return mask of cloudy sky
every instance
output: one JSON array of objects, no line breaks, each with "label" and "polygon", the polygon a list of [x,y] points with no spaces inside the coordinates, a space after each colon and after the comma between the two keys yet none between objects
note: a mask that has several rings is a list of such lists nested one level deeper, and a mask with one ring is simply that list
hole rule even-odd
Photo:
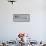
[{"label": "cloudy sky", "polygon": [[[0,40],[12,40],[10,39],[14,40],[17,36],[18,33],[20,32],[24,32],[30,34],[32,39],[40,41],[41,40],[46,40],[46,2],[45,4],[46,1],[44,0],[17,0],[16,3],[13,4],[13,5],[9,2],[7,1],[9,0],[0,0]],[[13,14],[30,14],[30,22],[13,22]]]}]

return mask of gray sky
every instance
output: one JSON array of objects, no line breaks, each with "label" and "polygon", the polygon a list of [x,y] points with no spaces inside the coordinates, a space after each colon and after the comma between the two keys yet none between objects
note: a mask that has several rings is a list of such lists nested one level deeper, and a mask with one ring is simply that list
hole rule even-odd
[{"label": "gray sky", "polygon": [[[0,0],[0,40],[8,40],[15,39],[17,36],[18,32],[26,32],[32,35],[31,36],[32,39],[40,41],[41,40],[46,40],[46,35],[45,37],[46,33],[46,14],[45,11],[46,13],[46,9],[45,6],[46,8],[45,1],[46,0],[31,0],[33,1],[29,0],[17,0],[16,4],[15,2],[12,8],[12,6],[11,3],[8,3],[7,0]],[[31,17],[30,22],[25,22],[27,23],[23,22],[25,23],[19,22],[13,22],[13,15],[11,14],[20,14],[18,13],[22,14],[26,13],[27,15],[27,13],[31,14],[30,19]],[[32,3],[31,4],[31,2],[32,2]],[[31,10],[32,10],[32,11],[31,12]]]}]

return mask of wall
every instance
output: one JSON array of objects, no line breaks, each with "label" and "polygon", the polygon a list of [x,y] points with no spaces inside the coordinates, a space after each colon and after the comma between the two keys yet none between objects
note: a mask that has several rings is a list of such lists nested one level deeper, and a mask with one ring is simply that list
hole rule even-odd
[{"label": "wall", "polygon": [[[29,0],[17,0],[16,3],[15,2],[13,6],[10,2],[8,4],[7,0],[0,0],[0,40],[8,40],[15,39],[17,36],[18,32],[23,32],[21,31],[31,34],[31,38],[37,40],[38,41],[42,40],[46,40],[46,35],[45,37],[46,33],[46,15],[45,10],[46,12],[45,5],[45,0],[44,1],[42,0],[31,0],[33,1]],[[13,22],[13,14],[23,14],[27,13],[28,15],[28,13],[32,15],[30,16],[31,18],[30,22],[23,22],[25,23],[21,22]],[[31,4],[31,2],[32,2],[32,3]],[[31,11],[32,11],[32,12],[31,13]]]}]

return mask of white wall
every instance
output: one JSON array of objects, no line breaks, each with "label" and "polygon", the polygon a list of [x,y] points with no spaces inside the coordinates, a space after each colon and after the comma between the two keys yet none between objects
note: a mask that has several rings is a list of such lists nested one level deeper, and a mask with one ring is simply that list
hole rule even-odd
[{"label": "white wall", "polygon": [[[16,3],[15,2],[13,6],[12,4],[7,2],[7,0],[0,0],[0,40],[8,40],[15,39],[17,37],[17,33],[20,32],[26,32],[30,34],[31,34],[32,39],[38,40],[38,41],[42,40],[46,40],[46,35],[45,37],[46,33],[46,15],[45,10],[46,12],[45,5],[45,0],[44,1],[42,0],[31,0],[33,1],[29,0],[17,0]],[[25,14],[26,12],[27,14],[30,13],[31,14],[31,18],[30,22],[23,22],[25,23],[19,22],[13,22],[13,14]],[[31,11],[32,9],[32,13]],[[32,3],[31,4],[31,2],[32,2]]]}]

